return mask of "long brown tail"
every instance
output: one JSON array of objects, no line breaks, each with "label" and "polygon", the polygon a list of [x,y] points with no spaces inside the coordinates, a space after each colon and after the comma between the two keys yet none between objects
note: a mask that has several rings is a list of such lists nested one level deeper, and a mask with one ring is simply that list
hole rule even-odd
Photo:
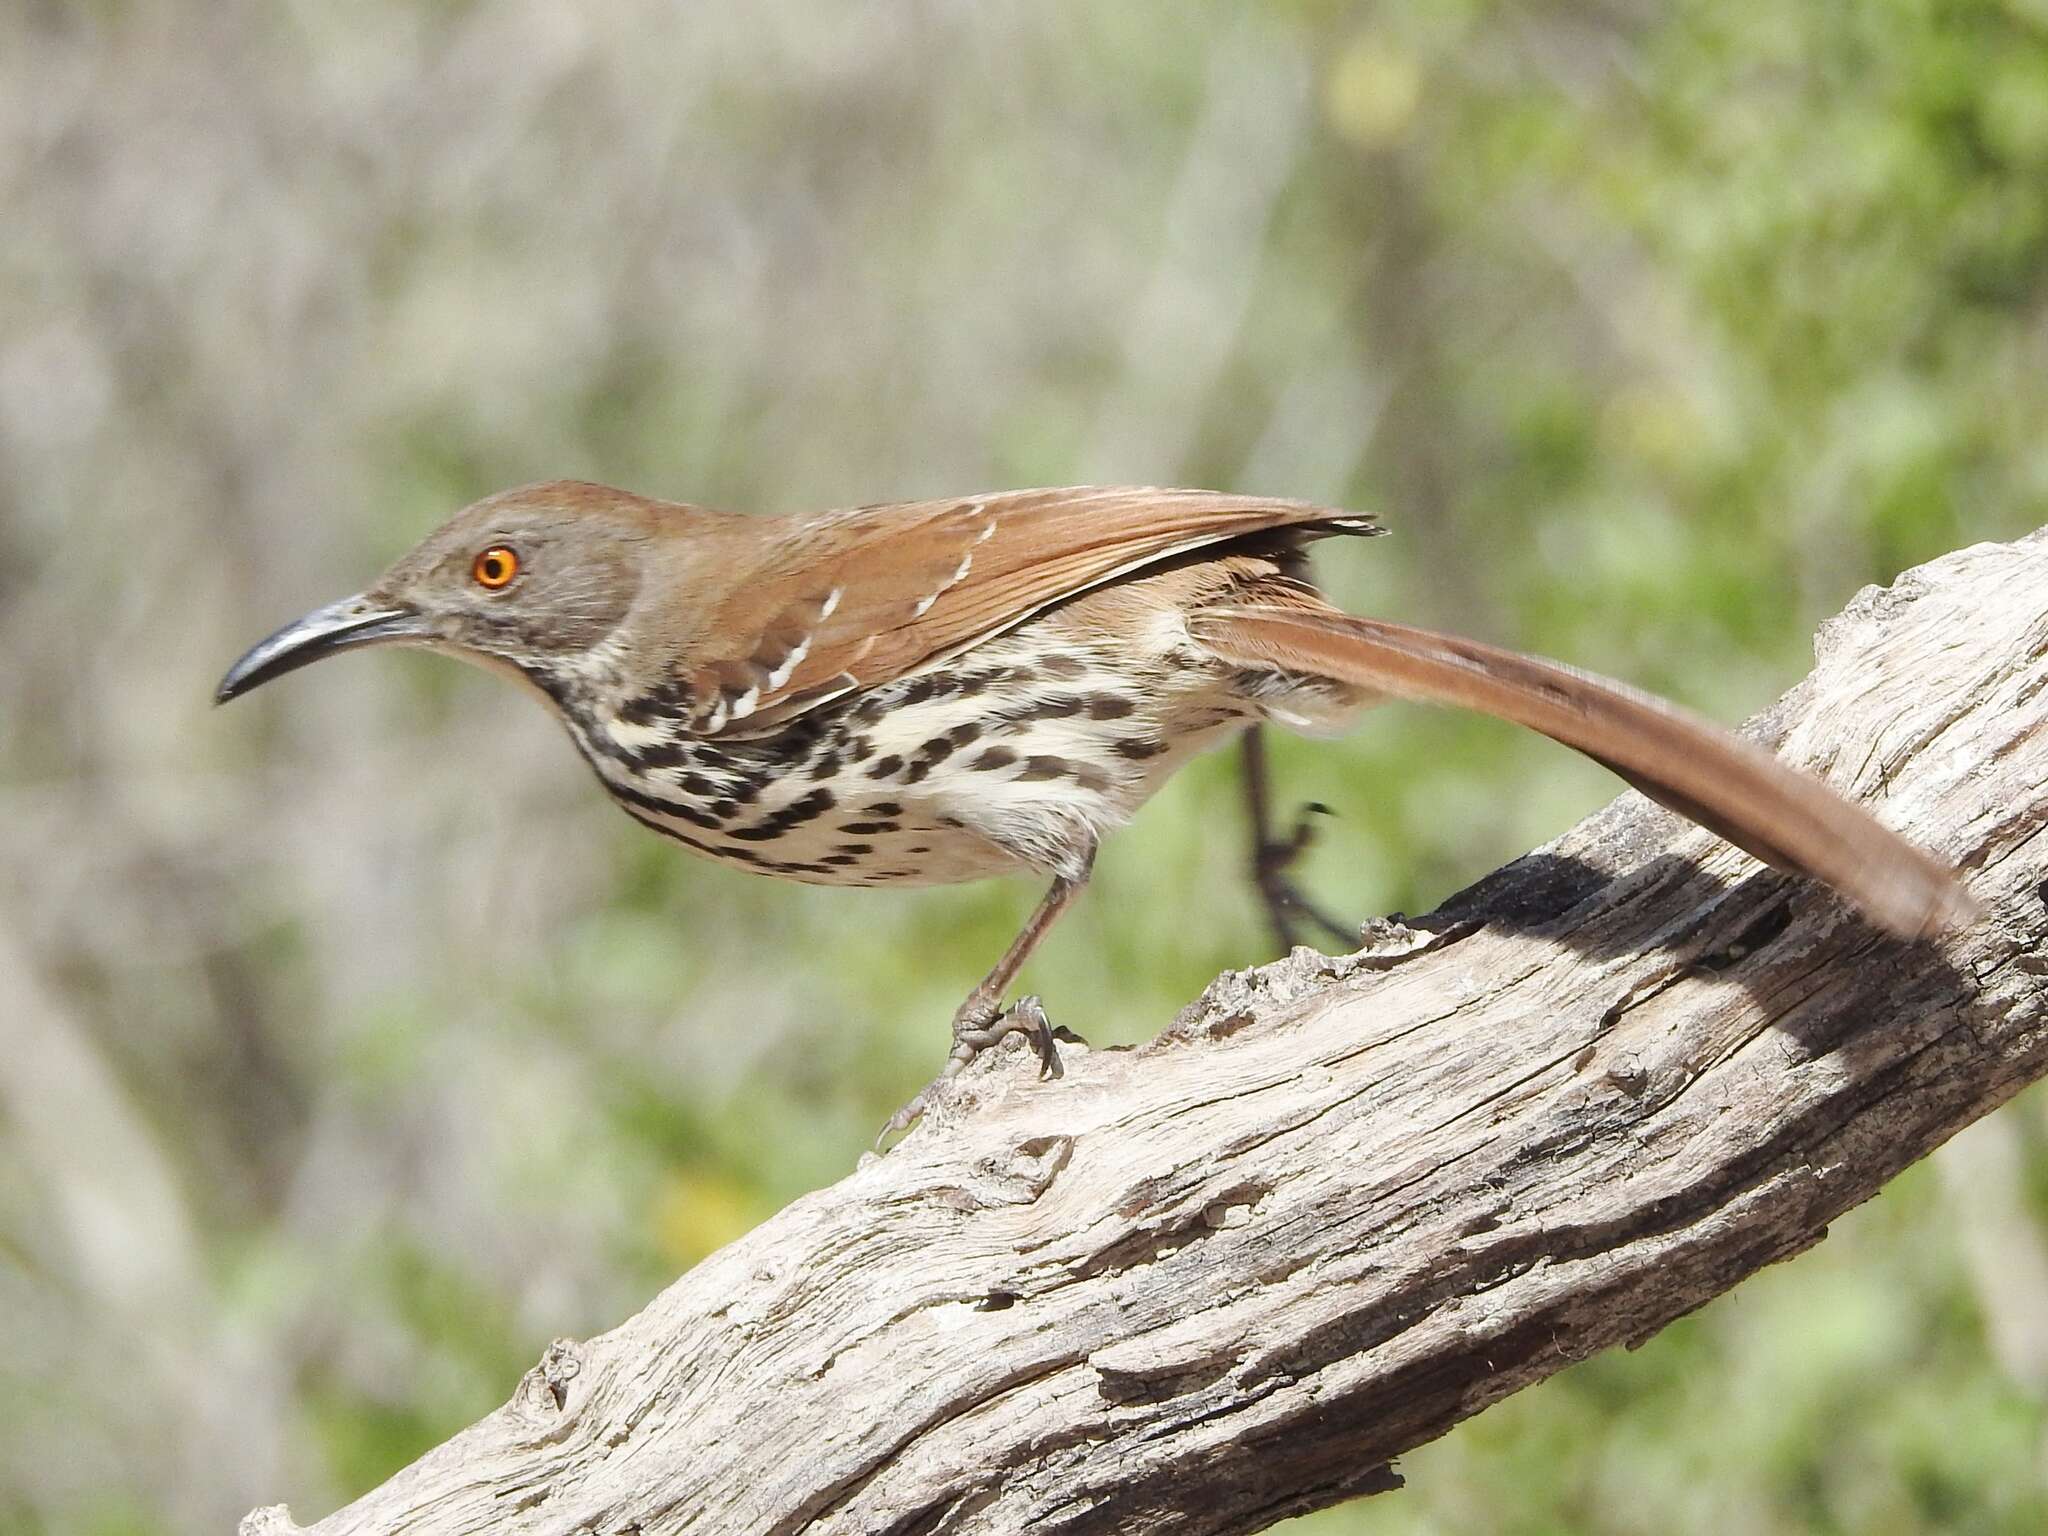
[{"label": "long brown tail", "polygon": [[1349,683],[1379,696],[1469,708],[1536,730],[1599,761],[1639,790],[1773,865],[1815,878],[1841,893],[1881,927],[1908,938],[1931,935],[1973,916],[1976,906],[1947,867],[1878,823],[1867,811],[1749,742],[1660,698],[1561,664],[1455,637],[1316,607],[1251,604],[1205,608],[1190,620],[1193,635],[1220,656],[1236,664],[1280,667]]}]

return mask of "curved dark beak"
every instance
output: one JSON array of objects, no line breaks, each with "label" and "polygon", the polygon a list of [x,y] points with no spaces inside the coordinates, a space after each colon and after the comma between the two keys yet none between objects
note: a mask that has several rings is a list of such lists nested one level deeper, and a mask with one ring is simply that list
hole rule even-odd
[{"label": "curved dark beak", "polygon": [[431,636],[417,612],[359,595],[316,610],[256,644],[230,668],[216,689],[215,704],[222,704],[270,680],[318,660],[343,651],[381,643],[430,640]]}]

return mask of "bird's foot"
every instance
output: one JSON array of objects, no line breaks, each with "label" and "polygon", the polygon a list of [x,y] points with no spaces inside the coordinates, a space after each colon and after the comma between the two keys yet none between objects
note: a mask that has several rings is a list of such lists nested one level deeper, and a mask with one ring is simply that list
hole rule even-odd
[{"label": "bird's foot", "polygon": [[1274,934],[1284,953],[1301,942],[1301,926],[1324,931],[1347,949],[1357,946],[1358,930],[1330,916],[1308,899],[1292,879],[1289,871],[1314,842],[1316,833],[1315,816],[1331,814],[1327,806],[1311,801],[1300,814],[1291,833],[1283,839],[1264,839],[1253,845],[1253,877]]},{"label": "bird's foot", "polygon": [[972,1000],[957,1013],[953,1025],[954,1043],[943,1076],[955,1076],[983,1052],[1013,1033],[1024,1036],[1039,1061],[1042,1079],[1057,1079],[1064,1074],[1057,1047],[1057,1035],[1038,996],[1027,994],[1006,1010],[998,1010],[994,1005]]},{"label": "bird's foot", "polygon": [[1068,1031],[1054,1029],[1038,996],[1027,995],[1005,1010],[996,1002],[976,993],[964,1003],[953,1019],[954,1044],[939,1075],[891,1117],[875,1140],[878,1148],[889,1138],[910,1128],[936,1100],[937,1094],[981,1054],[1012,1034],[1025,1036],[1039,1062],[1041,1080],[1060,1078],[1064,1071],[1058,1050],[1058,1039],[1079,1040]]}]

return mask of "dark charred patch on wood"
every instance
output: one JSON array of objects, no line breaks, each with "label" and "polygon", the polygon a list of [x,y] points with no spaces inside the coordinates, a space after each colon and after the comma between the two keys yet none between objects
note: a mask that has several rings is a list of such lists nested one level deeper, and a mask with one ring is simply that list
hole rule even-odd
[{"label": "dark charred patch on wood", "polygon": [[1747,926],[1739,936],[1716,952],[1701,958],[1697,963],[1698,970],[1710,972],[1724,971],[1740,963],[1777,938],[1790,926],[1792,915],[1789,901],[1774,904]]}]

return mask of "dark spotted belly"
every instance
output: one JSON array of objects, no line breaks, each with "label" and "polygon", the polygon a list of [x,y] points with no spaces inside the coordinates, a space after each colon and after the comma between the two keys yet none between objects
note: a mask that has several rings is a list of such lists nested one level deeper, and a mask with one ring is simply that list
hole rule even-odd
[{"label": "dark spotted belly", "polygon": [[959,659],[811,711],[777,732],[749,740],[697,739],[642,711],[572,711],[579,743],[607,788],[630,815],[703,855],[764,874],[834,885],[937,884],[1026,870],[1060,874],[1085,864],[1101,834],[1126,820],[1187,756],[1235,732],[1258,714],[1220,678],[1188,673],[1173,688],[1130,674],[1128,659],[1018,637],[993,640]]}]

